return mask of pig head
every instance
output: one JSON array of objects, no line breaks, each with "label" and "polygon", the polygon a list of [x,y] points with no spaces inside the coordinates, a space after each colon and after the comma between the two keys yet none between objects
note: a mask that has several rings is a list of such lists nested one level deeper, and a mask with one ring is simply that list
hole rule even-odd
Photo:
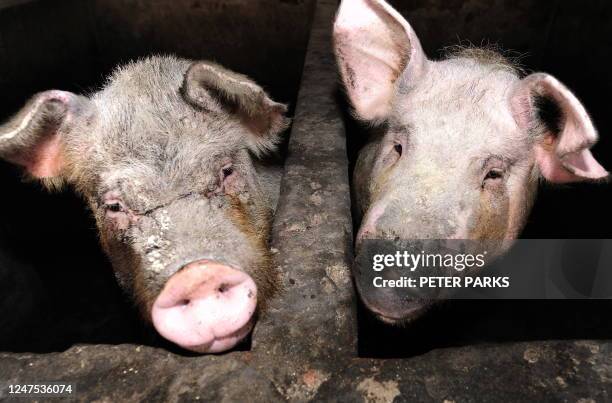
[{"label": "pig head", "polygon": [[269,264],[267,241],[272,210],[272,198],[264,189],[253,159],[275,148],[279,133],[287,127],[284,105],[273,102],[259,86],[246,77],[207,62],[194,62],[168,57],[152,57],[117,69],[102,90],[87,97],[56,90],[36,94],[17,115],[0,127],[0,157],[24,167],[27,172],[52,188],[67,182],[84,197],[96,219],[102,246],[110,258],[119,283],[134,299],[144,316],[163,337],[185,348],[198,352],[217,352],[229,349],[249,334],[259,307],[275,292],[278,277]]},{"label": "pig head", "polygon": [[[530,211],[540,178],[555,183],[601,180],[609,175],[588,149],[598,140],[597,132],[584,107],[569,89],[550,74],[536,73],[521,77],[520,71],[498,53],[478,48],[460,49],[443,60],[434,61],[427,58],[414,31],[406,20],[383,0],[343,0],[334,25],[334,48],[344,88],[357,118],[372,128],[369,141],[359,153],[353,177],[353,190],[357,216],[362,221],[356,240],[357,252],[364,239],[425,239],[502,240],[500,249],[507,248],[519,234]],[[356,283],[364,304],[380,318],[391,323],[407,322],[422,313],[432,302],[410,299],[402,289],[375,289],[355,273]]]}]

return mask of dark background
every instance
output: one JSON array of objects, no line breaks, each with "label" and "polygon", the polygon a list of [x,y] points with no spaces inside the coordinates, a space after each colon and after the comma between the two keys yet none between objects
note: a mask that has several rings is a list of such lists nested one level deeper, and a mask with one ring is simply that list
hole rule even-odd
[{"label": "dark background", "polygon": [[[211,59],[253,77],[278,100],[293,103],[298,88],[314,0],[72,0],[0,1],[0,121],[11,115],[35,92],[54,88],[84,93],[98,89],[115,65],[153,53],[171,53],[194,59]],[[1,196],[0,201],[0,266],[19,268],[0,272],[0,350],[23,351],[60,351],[76,343],[152,343],[131,306],[116,287],[109,264],[99,249],[95,226],[82,202],[68,190],[57,194],[48,194],[35,182],[23,182],[19,170],[0,161]],[[612,87],[612,5],[604,0],[571,1],[539,0],[407,0],[391,2],[412,24],[429,56],[437,59],[443,46],[470,42],[477,45],[494,43],[523,54],[522,63],[529,70],[550,72],[571,88],[585,104],[602,136],[593,153],[606,168],[612,169],[612,109],[610,103]],[[612,305],[605,301],[452,301],[407,330],[387,329],[360,312],[360,354],[367,356],[398,356],[416,354],[438,347],[479,342],[575,338],[612,338],[612,323],[608,320]],[[543,185],[523,236],[527,238],[610,238],[612,194],[609,185],[582,185],[556,187]]]}]

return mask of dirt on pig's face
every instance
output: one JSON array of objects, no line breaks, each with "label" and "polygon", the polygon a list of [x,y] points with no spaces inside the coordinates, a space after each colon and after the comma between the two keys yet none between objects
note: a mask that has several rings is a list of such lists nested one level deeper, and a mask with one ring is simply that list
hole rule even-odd
[{"label": "dirt on pig's face", "polygon": [[131,64],[117,70],[102,90],[87,98],[57,91],[39,94],[22,115],[40,121],[28,121],[19,116],[5,126],[6,132],[15,127],[24,127],[31,137],[44,135],[29,132],[56,130],[51,141],[33,141],[34,163],[24,162],[17,152],[4,157],[24,166],[33,174],[54,183],[62,181],[72,184],[86,199],[96,219],[102,246],[110,258],[120,285],[134,298],[143,314],[164,337],[186,348],[201,352],[217,352],[230,348],[250,332],[256,312],[277,289],[277,274],[269,263],[267,240],[273,208],[271,195],[264,193],[253,159],[273,149],[288,120],[284,117],[285,107],[272,101],[261,88],[247,78],[210,63],[181,60],[169,57],[155,57]]}]

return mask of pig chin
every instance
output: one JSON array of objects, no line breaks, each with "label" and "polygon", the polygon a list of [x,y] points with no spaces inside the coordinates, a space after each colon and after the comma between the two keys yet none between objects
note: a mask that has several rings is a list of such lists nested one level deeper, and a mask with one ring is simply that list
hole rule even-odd
[{"label": "pig chin", "polygon": [[434,302],[433,300],[424,298],[410,298],[394,290],[387,289],[365,290],[360,284],[359,279],[356,279],[357,290],[361,300],[367,310],[379,320],[387,324],[399,326],[407,325],[418,319],[427,312]]},{"label": "pig chin", "polygon": [[252,329],[257,305],[257,288],[254,281],[249,275],[242,271],[221,263],[207,260],[202,260],[183,267],[169,279],[153,304],[151,316],[154,327],[160,335],[183,348],[200,353],[218,353],[231,349],[246,337]]},{"label": "pig chin", "polygon": [[375,305],[369,304],[367,298],[361,298],[366,307],[377,319],[386,324],[397,326],[403,326],[408,325],[420,318],[428,311],[433,303],[432,301],[409,300],[404,303],[401,309],[387,309],[385,303],[379,303]]}]

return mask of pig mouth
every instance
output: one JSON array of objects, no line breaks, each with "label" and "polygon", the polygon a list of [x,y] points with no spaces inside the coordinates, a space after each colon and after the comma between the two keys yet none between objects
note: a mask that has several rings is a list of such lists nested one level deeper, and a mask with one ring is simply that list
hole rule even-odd
[{"label": "pig mouth", "polygon": [[220,353],[232,348],[249,335],[253,327],[257,303],[257,288],[252,278],[244,272],[218,262],[203,260],[185,266],[170,278],[155,301],[151,313],[153,325],[161,336],[185,349],[199,353]]},{"label": "pig mouth", "polygon": [[362,295],[361,300],[366,309],[378,320],[386,324],[400,327],[409,325],[420,318],[425,315],[431,307],[434,301],[422,299],[416,299],[404,300],[401,305],[394,301],[381,301],[373,302],[366,296]]},{"label": "pig mouth", "polygon": [[384,323],[389,325],[400,326],[405,326],[410,324],[418,319],[424,315],[429,309],[429,304],[424,304],[422,305],[414,306],[398,314],[384,312],[375,308],[368,308],[373,314],[377,319]]},{"label": "pig mouth", "polygon": [[359,299],[368,312],[381,322],[390,325],[404,326],[413,322],[424,315],[435,302],[430,296],[416,295],[410,295],[397,290],[386,288],[377,288],[370,286],[372,279],[368,276],[361,276],[358,271],[354,271],[354,281]]},{"label": "pig mouth", "polygon": [[[193,345],[183,345],[182,347],[188,350],[199,353],[220,353],[231,349],[247,337],[252,331],[254,324],[254,320],[250,319],[243,327],[228,335],[221,337],[214,335],[214,339],[208,343]],[[206,337],[206,334],[201,336]]]}]

